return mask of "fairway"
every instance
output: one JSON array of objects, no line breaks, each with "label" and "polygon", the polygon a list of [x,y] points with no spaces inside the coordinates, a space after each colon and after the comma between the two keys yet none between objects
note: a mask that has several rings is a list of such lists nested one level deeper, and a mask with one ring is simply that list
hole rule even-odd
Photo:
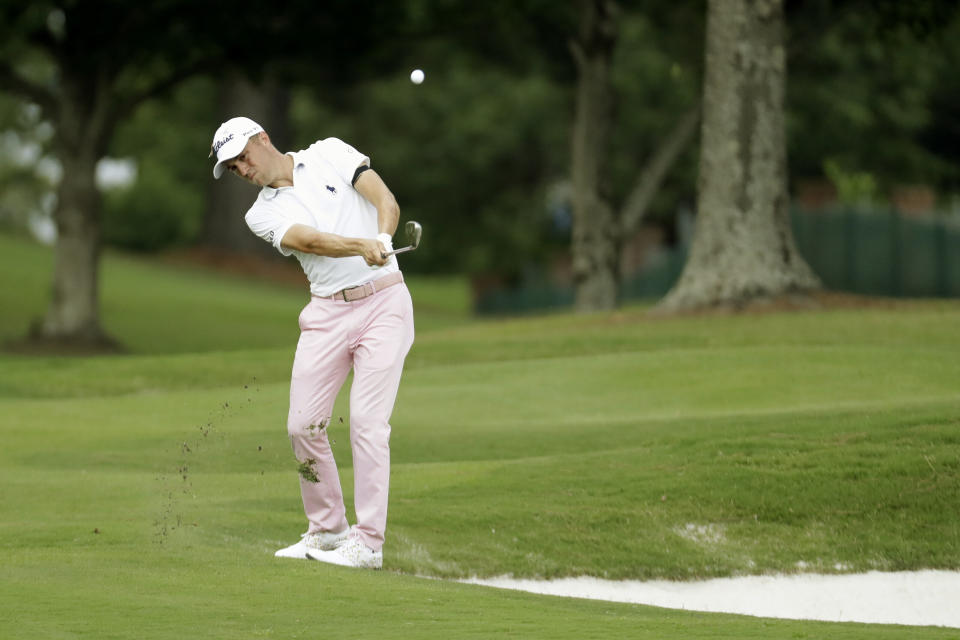
[{"label": "fairway", "polygon": [[[104,323],[131,351],[124,355],[68,359],[0,354],[0,483],[0,638],[304,638],[324,635],[365,638],[956,638],[951,629],[789,621],[692,612],[501,591],[434,578],[594,576],[611,579],[681,579],[778,573],[960,569],[960,340],[960,303],[921,301],[855,309],[661,319],[638,307],[607,314],[476,320],[469,318],[463,282],[410,278],[419,327],[392,421],[393,467],[384,572],[366,572],[271,557],[305,530],[294,461],[285,430],[289,372],[304,290],[165,266],[110,253],[104,263]],[[50,254],[0,237],[0,256],[34,268],[0,269],[0,331],[13,338],[43,309]],[[349,501],[352,489],[345,394],[340,394],[330,431]]]}]

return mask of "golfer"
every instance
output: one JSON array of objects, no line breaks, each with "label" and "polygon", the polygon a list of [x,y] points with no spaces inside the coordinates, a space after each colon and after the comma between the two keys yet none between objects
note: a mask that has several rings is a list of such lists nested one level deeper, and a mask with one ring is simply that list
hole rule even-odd
[{"label": "golfer", "polygon": [[[363,154],[337,138],[325,138],[298,152],[280,153],[260,125],[244,116],[225,121],[215,133],[211,153],[217,159],[212,174],[218,179],[227,169],[261,189],[245,218],[249,228],[285,256],[296,255],[310,283],[311,299],[299,315],[300,336],[293,363],[287,430],[299,465],[301,497],[309,527],[299,542],[276,552],[278,557],[309,558],[340,565],[380,569],[387,516],[390,461],[390,420],[405,360],[414,338],[412,302],[395,257],[383,255],[392,249],[392,237],[399,220],[399,208],[394,196]],[[353,458],[356,525],[348,524],[338,472],[328,437],[334,401],[352,367],[354,374],[350,395],[350,439]]]}]

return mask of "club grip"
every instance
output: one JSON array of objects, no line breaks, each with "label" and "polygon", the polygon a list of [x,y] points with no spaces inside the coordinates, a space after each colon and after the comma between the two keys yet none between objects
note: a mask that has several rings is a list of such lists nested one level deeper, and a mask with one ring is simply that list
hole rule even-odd
[{"label": "club grip", "polygon": [[413,249],[412,245],[402,248],[393,250],[385,253],[380,253],[383,258],[389,257],[389,256],[402,253],[407,252]]}]

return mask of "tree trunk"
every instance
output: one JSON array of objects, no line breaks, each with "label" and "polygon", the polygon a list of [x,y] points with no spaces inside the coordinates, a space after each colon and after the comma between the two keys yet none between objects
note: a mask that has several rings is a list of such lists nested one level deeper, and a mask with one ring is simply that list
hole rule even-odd
[{"label": "tree trunk", "polygon": [[612,120],[612,99],[609,73],[616,36],[615,5],[608,0],[587,0],[583,5],[579,38],[571,45],[578,70],[578,80],[572,140],[572,162],[571,173],[573,192],[572,200],[573,216],[572,243],[575,308],[581,312],[613,309],[617,303],[619,280],[619,226],[613,209],[603,190],[604,171]]},{"label": "tree trunk", "polygon": [[721,305],[742,305],[753,299],[816,289],[820,283],[797,250],[790,225],[783,107],[786,69],[784,45],[782,0],[709,0],[707,32],[697,216],[689,258],[678,282],[659,307],[667,311]]},{"label": "tree trunk", "polygon": [[65,78],[62,101],[57,116],[57,151],[63,169],[54,216],[57,232],[55,248],[52,299],[42,322],[32,333],[31,340],[69,347],[98,350],[115,350],[118,345],[103,332],[100,324],[99,305],[100,210],[101,198],[95,182],[96,164],[104,152],[112,130],[108,106],[109,92],[101,87],[91,86],[82,80]]},{"label": "tree trunk", "polygon": [[54,254],[54,275],[52,299],[42,326],[42,337],[66,341],[95,342],[101,338],[98,308],[98,272],[100,237],[98,216],[99,198],[94,180],[96,160],[87,155],[79,157],[62,155],[63,176],[58,192],[58,203],[54,214],[57,230],[57,236]]},{"label": "tree trunk", "polygon": [[[244,220],[244,215],[257,197],[257,189],[231,175],[226,175],[218,180],[211,179],[207,212],[203,224],[202,241],[205,245],[229,251],[256,253],[266,257],[277,257],[277,253],[272,247],[250,232]],[[241,115],[249,117],[264,127],[276,147],[282,152],[288,151],[288,93],[276,82],[267,81],[259,86],[254,85],[238,72],[231,72],[221,83],[219,103],[220,121]]]}]

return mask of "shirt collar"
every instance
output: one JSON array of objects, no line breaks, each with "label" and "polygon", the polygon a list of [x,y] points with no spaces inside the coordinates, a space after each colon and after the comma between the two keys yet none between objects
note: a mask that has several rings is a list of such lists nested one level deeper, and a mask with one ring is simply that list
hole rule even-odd
[{"label": "shirt collar", "polygon": [[[297,152],[288,152],[286,155],[292,156],[294,161],[294,174],[296,174],[297,170],[304,166],[306,162],[305,154]],[[281,189],[279,189],[267,186],[262,187],[261,192],[266,199],[274,199]],[[289,187],[281,187],[285,189]]]}]

